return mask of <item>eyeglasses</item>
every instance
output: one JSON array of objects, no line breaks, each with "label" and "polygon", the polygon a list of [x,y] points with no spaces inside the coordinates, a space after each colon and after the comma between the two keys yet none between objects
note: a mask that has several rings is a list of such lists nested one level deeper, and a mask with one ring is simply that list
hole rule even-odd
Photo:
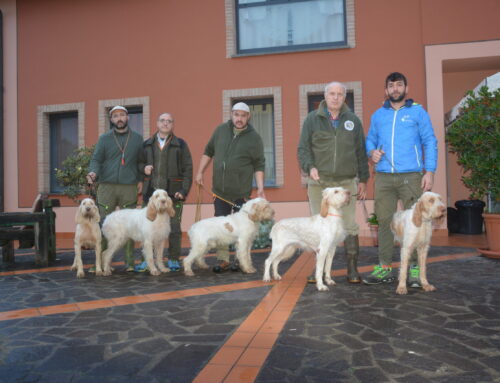
[{"label": "eyeglasses", "polygon": [[159,121],[163,123],[164,122],[169,123],[173,123],[174,121],[170,119],[160,119]]}]

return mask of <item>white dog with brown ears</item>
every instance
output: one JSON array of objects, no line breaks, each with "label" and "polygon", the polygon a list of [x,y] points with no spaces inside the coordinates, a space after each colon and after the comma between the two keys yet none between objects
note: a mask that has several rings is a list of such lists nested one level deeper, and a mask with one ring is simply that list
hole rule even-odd
[{"label": "white dog with brown ears", "polygon": [[428,292],[437,290],[434,286],[429,284],[426,274],[426,264],[428,252],[432,235],[432,221],[443,219],[446,213],[446,208],[439,194],[431,192],[425,192],[410,209],[396,212],[393,217],[391,224],[391,228],[397,241],[401,244],[401,261],[399,278],[399,282],[396,291],[397,294],[407,294],[407,288],[406,284],[409,260],[412,253],[416,248],[418,256],[418,265],[420,269],[420,279],[423,290]]},{"label": "white dog with brown ears", "polygon": [[271,281],[270,267],[276,280],[282,279],[277,270],[279,263],[291,257],[297,248],[316,252],[316,269],[315,273],[317,290],[324,291],[329,289],[323,282],[323,276],[327,285],[336,285],[331,276],[331,267],[336,248],[344,239],[346,235],[343,224],[341,208],[350,202],[350,192],[340,187],[323,189],[320,214],[309,217],[283,219],[274,225],[270,234],[272,241],[272,250],[265,262],[265,270],[263,280],[267,282]]},{"label": "white dog with brown ears", "polygon": [[236,255],[243,273],[253,273],[256,271],[252,264],[250,251],[254,239],[257,234],[260,221],[271,220],[274,216],[274,211],[271,207],[268,201],[262,198],[256,198],[246,202],[238,212],[227,216],[213,217],[202,220],[192,225],[188,233],[191,244],[191,249],[189,255],[183,260],[184,272],[186,276],[193,276],[192,263],[195,262],[201,269],[207,269],[208,267],[203,258],[208,251],[219,246],[235,244],[237,248]]},{"label": "white dog with brown ears", "polygon": [[175,213],[172,201],[165,190],[157,189],[151,197],[146,207],[142,209],[124,209],[113,212],[106,217],[102,227],[102,231],[108,241],[108,247],[103,253],[104,270],[102,275],[107,276],[112,274],[111,263],[113,254],[120,248],[130,239],[142,243],[143,249],[143,254],[148,266],[151,275],[160,275],[161,272],[169,272],[170,270],[163,265],[163,257],[164,241],[169,237],[170,231],[170,217],[174,217]]},{"label": "white dog with brown ears", "polygon": [[102,275],[101,246],[101,231],[99,225],[100,217],[98,209],[94,201],[90,198],[85,198],[80,204],[77,210],[75,218],[76,225],[74,241],[75,258],[71,270],[77,270],[77,278],[83,278],[85,274],[82,261],[81,252],[82,247],[87,248],[95,249],[96,263],[96,275]]}]

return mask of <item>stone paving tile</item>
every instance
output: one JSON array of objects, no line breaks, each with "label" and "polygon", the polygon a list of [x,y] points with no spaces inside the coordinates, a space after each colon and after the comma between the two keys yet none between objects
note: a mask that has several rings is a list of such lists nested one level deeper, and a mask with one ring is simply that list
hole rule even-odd
[{"label": "stone paving tile", "polygon": [[[0,382],[27,382],[31,381],[70,382],[132,381],[149,382],[190,382],[269,290],[270,286],[164,301],[145,303],[101,309],[6,321],[0,322]],[[199,324],[186,324],[185,318],[195,315],[202,320]],[[226,320],[214,316],[213,312],[227,311]],[[229,315],[237,303],[237,309]]]},{"label": "stone paving tile", "polygon": [[[349,285],[343,280],[337,277],[337,285],[325,293],[318,293],[314,286],[307,286],[258,376],[255,382],[295,382],[299,376],[305,382],[327,381],[334,382],[481,382],[500,381],[500,300],[498,292],[500,281],[500,262],[480,257],[473,257],[447,262],[431,263],[428,268],[428,280],[439,289],[433,293],[425,293],[421,290],[411,288],[407,296],[397,296],[395,292],[396,284],[372,286]],[[442,254],[442,249],[431,248],[433,255]],[[332,379],[321,380],[333,373]],[[340,368],[334,368],[336,362]]]}]

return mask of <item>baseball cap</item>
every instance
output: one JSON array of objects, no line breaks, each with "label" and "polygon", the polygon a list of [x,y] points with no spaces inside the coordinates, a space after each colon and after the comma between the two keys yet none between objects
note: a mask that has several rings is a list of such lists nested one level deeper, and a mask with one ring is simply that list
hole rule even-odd
[{"label": "baseball cap", "polygon": [[126,112],[128,115],[128,111],[125,107],[118,105],[116,106],[114,106],[109,112],[109,116],[111,116],[113,112],[117,110],[121,110]]},{"label": "baseball cap", "polygon": [[248,112],[246,113],[250,113],[250,111],[249,107],[246,103],[242,102],[238,102],[240,103],[236,103],[232,108],[232,111],[238,110]]}]

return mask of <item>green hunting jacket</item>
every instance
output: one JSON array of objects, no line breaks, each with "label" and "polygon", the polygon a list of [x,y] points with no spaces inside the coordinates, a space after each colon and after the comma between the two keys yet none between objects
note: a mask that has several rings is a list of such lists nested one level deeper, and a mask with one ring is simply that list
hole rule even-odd
[{"label": "green hunting jacket", "polygon": [[[135,184],[141,181],[144,166],[143,151],[143,139],[138,133],[130,129],[125,133],[116,133],[113,128],[101,135],[95,147],[89,167],[89,172],[94,172],[97,176],[97,182],[102,183],[127,184]],[[123,159],[124,163],[122,165],[122,153],[118,145],[125,148]],[[127,143],[127,137],[129,133],[130,135]]]},{"label": "green hunting jacket", "polygon": [[213,170],[212,189],[214,193],[223,198],[232,201],[243,198],[249,198],[252,191],[252,183],[255,171],[265,171],[265,160],[262,139],[255,129],[249,124],[246,129],[237,135],[233,133],[234,126],[231,120],[227,122],[222,124],[217,127],[205,148],[204,154],[213,158]]},{"label": "green hunting jacket", "polygon": [[362,124],[358,117],[344,104],[339,115],[339,126],[335,129],[331,123],[326,108],[326,102],[323,100],[317,110],[310,112],[304,122],[298,147],[298,157],[301,169],[309,176],[311,168],[317,168],[320,177],[328,181],[338,181],[358,177],[360,182],[366,182],[369,177],[368,159],[365,148],[365,138]]},{"label": "green hunting jacket", "polygon": [[144,148],[145,166],[149,165],[153,165],[153,172],[151,176],[145,176],[143,189],[144,193],[150,194],[156,189],[160,188],[166,190],[172,198],[176,192],[180,192],[186,198],[192,185],[193,173],[193,166],[191,154],[187,143],[182,139],[174,135],[169,139],[162,150],[158,143],[157,133],[143,143]]}]

